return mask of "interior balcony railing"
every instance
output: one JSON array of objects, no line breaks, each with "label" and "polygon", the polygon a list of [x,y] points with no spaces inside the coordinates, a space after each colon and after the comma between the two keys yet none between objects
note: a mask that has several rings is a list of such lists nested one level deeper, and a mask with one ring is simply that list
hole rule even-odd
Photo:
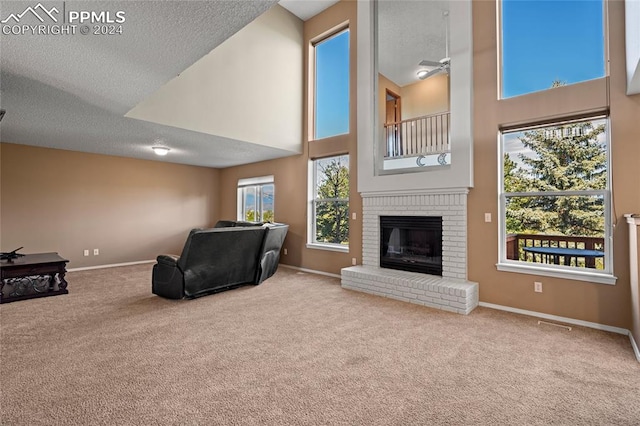
[{"label": "interior balcony railing", "polygon": [[385,124],[384,128],[386,144],[386,148],[385,159],[392,159],[425,155],[441,154],[450,152],[450,112],[423,116]]},{"label": "interior balcony railing", "polygon": [[596,237],[569,236],[537,234],[508,234],[506,240],[506,259],[537,263],[544,263],[600,269],[604,269],[604,238]]}]

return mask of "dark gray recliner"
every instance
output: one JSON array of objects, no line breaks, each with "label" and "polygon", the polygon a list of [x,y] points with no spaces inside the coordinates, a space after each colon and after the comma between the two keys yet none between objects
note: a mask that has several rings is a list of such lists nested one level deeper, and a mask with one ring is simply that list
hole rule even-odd
[{"label": "dark gray recliner", "polygon": [[280,258],[280,252],[288,231],[288,225],[282,224],[266,224],[263,226],[267,229],[262,248],[259,255],[259,261],[258,270],[256,276],[256,280],[255,284],[259,284],[271,276],[276,272]]},{"label": "dark gray recliner", "polygon": [[220,221],[213,229],[195,229],[190,232],[180,256],[170,255],[159,255],[153,269],[152,284],[152,292],[160,296],[173,299],[192,298],[248,284],[259,284],[274,274],[277,269],[279,258],[279,254],[289,225],[279,224],[260,224],[229,221]]}]

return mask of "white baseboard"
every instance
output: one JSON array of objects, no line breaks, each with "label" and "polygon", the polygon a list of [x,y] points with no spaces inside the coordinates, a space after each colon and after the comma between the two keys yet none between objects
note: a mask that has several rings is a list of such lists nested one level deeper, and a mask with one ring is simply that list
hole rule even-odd
[{"label": "white baseboard", "polygon": [[138,264],[155,263],[157,260],[145,260],[143,261],[139,261],[122,263],[114,264],[101,265],[85,267],[73,268],[67,270],[67,272],[72,272],[89,270],[109,268],[116,267],[136,265]]},{"label": "white baseboard", "polygon": [[326,276],[340,279],[342,275],[320,271],[304,268],[288,265],[280,263],[279,266],[303,272]]},{"label": "white baseboard", "polygon": [[571,318],[542,313],[534,311],[525,310],[506,306],[488,303],[480,301],[479,306],[510,312],[556,321],[600,330],[607,331],[619,334],[628,335],[630,334],[629,330],[622,328],[605,325]]},{"label": "white baseboard", "polygon": [[640,362],[640,350],[634,339],[633,334],[627,329],[600,324],[581,320],[542,313],[489,303],[483,302],[479,302],[479,306],[499,310],[520,314],[541,318],[558,322],[566,323],[611,332],[628,336],[637,361]]},{"label": "white baseboard", "polygon": [[631,344],[635,354],[637,360],[640,362],[640,350],[638,346],[635,341],[633,334],[630,332],[629,331],[629,336]]}]

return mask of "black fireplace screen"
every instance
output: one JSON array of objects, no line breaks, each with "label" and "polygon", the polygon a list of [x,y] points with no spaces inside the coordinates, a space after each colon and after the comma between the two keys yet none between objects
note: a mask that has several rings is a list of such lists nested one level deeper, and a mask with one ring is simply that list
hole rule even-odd
[{"label": "black fireplace screen", "polygon": [[442,217],[404,216],[380,216],[381,233],[380,256],[380,266],[386,268],[425,273],[442,276]]}]

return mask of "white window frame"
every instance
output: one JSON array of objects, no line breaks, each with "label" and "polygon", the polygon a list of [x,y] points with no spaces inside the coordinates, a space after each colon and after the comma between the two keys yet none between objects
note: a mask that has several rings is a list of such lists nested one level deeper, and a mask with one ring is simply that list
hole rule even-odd
[{"label": "white window frame", "polygon": [[[612,212],[611,189],[610,120],[608,116],[600,115],[573,120],[560,120],[542,125],[504,129],[498,133],[498,187],[499,237],[498,262],[496,266],[499,271],[511,272],[553,277],[604,284],[615,285],[617,279],[613,274]],[[590,196],[596,195],[602,196],[604,200],[605,232],[604,239],[604,270],[594,270],[570,266],[533,263],[507,259],[506,246],[506,202],[508,197],[527,196]],[[606,149],[607,187],[603,190],[596,190],[504,193],[504,134],[527,130],[540,129],[547,127],[552,127],[574,122],[594,120],[605,119],[606,123]]]},{"label": "white window frame", "polygon": [[257,209],[255,210],[259,212],[259,218],[255,221],[259,222],[263,221],[263,214],[264,216],[262,201],[262,187],[269,185],[273,185],[274,201],[274,222],[275,220],[275,189],[274,176],[272,175],[252,178],[239,179],[237,187],[237,220],[241,221],[245,221],[245,214],[246,210],[245,201],[245,194],[247,189],[254,188],[256,192],[255,196]]},{"label": "white window frame", "polygon": [[[306,247],[309,248],[326,250],[340,252],[349,252],[349,244],[340,244],[320,242],[316,241],[316,202],[320,201],[324,202],[329,201],[346,201],[349,205],[350,199],[315,199],[315,192],[317,177],[317,172],[316,161],[320,160],[324,160],[337,157],[345,156],[349,157],[349,163],[351,160],[349,154],[342,154],[338,155],[309,160],[308,189],[308,213],[307,242]],[[350,166],[349,168],[349,174],[351,171]]]},{"label": "white window frame", "polygon": [[[311,123],[309,135],[309,140],[319,140],[351,134],[351,122],[350,117],[346,117],[348,126],[347,132],[328,136],[321,138],[316,138],[317,120],[317,58],[316,47],[329,40],[346,32],[349,34],[349,46],[351,46],[352,40],[349,23],[342,23],[312,40],[310,49],[312,49],[310,72],[310,83],[311,101],[309,107],[311,111],[311,115],[310,119]],[[348,100],[349,104],[348,113],[350,115],[351,105],[351,79],[349,77]],[[349,72],[351,67],[351,59],[350,55],[351,47],[349,47]]]}]

